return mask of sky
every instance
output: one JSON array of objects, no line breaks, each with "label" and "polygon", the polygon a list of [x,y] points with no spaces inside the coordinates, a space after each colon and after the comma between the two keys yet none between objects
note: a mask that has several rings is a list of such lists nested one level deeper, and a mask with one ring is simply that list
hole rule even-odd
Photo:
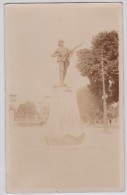
[{"label": "sky", "polygon": [[[71,49],[83,41],[83,45],[79,49],[91,47],[91,39],[101,31],[109,31],[114,30],[119,31],[121,23],[121,3],[104,3],[106,4],[98,3],[95,4],[91,3],[59,3],[57,4],[7,4],[5,7],[5,52],[6,74],[6,80],[7,94],[16,94],[18,103],[22,103],[29,100],[34,102],[39,103],[45,95],[50,95],[53,86],[59,83],[59,74],[58,65],[55,58],[52,58],[51,55],[57,47],[58,40],[63,38],[65,46]],[[77,90],[88,84],[89,80],[86,78],[81,76],[79,71],[76,69],[77,57],[75,52],[70,61],[70,65],[66,77],[65,82]]]}]

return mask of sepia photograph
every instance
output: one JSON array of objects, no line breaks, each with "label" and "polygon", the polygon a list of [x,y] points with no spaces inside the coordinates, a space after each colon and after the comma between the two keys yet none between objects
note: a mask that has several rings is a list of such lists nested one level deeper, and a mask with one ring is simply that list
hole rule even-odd
[{"label": "sepia photograph", "polygon": [[6,102],[6,183],[8,193],[22,193],[69,192],[73,193],[82,192],[124,192],[124,161],[123,100],[123,45],[122,14],[123,10],[122,3],[51,3],[15,4],[5,4],[5,23],[4,27],[5,33],[5,58]]}]

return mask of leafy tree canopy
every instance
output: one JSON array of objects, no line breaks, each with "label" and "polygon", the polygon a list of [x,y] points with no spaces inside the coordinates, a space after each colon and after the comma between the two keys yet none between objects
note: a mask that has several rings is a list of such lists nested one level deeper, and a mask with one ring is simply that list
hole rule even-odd
[{"label": "leafy tree canopy", "polygon": [[82,76],[86,76],[88,77],[90,82],[89,87],[89,88],[92,93],[100,98],[102,98],[103,93],[102,86],[102,59],[103,61],[104,68],[105,82],[106,93],[108,96],[107,100],[109,104],[110,103],[118,101],[119,97],[119,72],[118,68],[119,64],[118,57],[119,57],[118,44],[118,34],[116,31],[106,32],[106,31],[100,33],[94,37],[91,43],[92,44],[91,49],[89,49],[85,48],[78,51],[77,52],[78,60],[77,67],[81,73]]},{"label": "leafy tree canopy", "polygon": [[20,104],[17,109],[17,112],[19,115],[28,116],[29,118],[34,117],[37,112],[36,107],[37,106],[33,103],[31,102],[27,102],[23,104]]}]

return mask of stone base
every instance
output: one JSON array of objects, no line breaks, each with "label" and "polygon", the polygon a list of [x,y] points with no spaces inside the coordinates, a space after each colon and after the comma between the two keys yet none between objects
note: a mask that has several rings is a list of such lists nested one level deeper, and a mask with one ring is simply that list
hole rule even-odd
[{"label": "stone base", "polygon": [[64,145],[77,144],[81,143],[84,137],[84,134],[82,129],[80,117],[78,108],[76,96],[72,88],[71,88],[67,86],[60,87],[54,87],[51,96],[50,110],[49,119],[47,125],[45,139],[47,144],[50,144],[54,145],[58,144],[59,145]]},{"label": "stone base", "polygon": [[55,145],[53,146],[57,145],[62,146],[67,145],[65,146],[72,145],[77,145],[82,143],[85,135],[83,132],[81,135],[77,137],[67,134],[64,136],[58,138],[56,137],[52,137],[54,136],[50,137],[51,136],[46,137],[45,138],[46,143],[49,145]]}]

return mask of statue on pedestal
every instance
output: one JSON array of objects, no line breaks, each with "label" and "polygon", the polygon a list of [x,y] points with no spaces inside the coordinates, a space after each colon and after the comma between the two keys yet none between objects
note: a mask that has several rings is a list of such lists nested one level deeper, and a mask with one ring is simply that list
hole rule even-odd
[{"label": "statue on pedestal", "polygon": [[65,84],[64,82],[67,71],[67,69],[69,65],[69,60],[72,55],[74,51],[79,45],[75,47],[75,48],[71,50],[63,46],[63,40],[58,41],[58,48],[52,55],[52,57],[57,57],[57,61],[59,65],[59,71],[60,85],[56,87],[53,87],[51,95],[50,103],[49,118],[47,123],[47,127],[45,139],[47,143],[47,144],[56,145],[68,145],[79,144],[83,141],[84,137],[84,132],[82,131],[82,127],[80,117],[78,106],[77,102],[76,95],[73,89]]}]

